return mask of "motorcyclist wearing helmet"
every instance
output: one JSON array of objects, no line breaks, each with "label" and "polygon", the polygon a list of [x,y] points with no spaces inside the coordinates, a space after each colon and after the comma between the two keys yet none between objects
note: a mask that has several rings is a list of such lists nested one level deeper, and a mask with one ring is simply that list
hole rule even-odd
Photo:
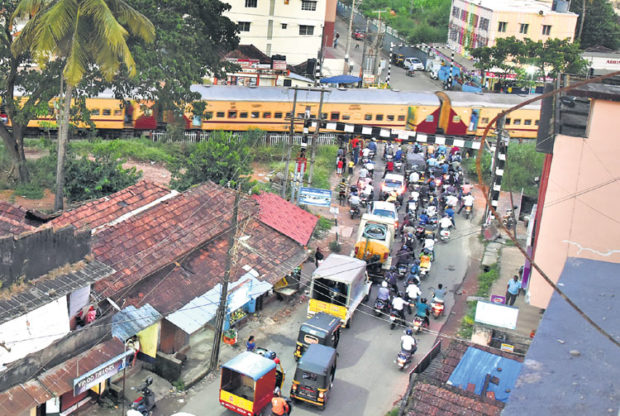
[{"label": "motorcyclist wearing helmet", "polygon": [[392,266],[388,272],[386,272],[385,276],[385,280],[388,284],[390,288],[396,292],[398,292],[396,267]]},{"label": "motorcyclist wearing helmet", "polygon": [[385,301],[389,301],[390,295],[390,291],[388,287],[388,283],[385,281],[381,283],[381,286],[378,291],[377,298],[378,299]]},{"label": "motorcyclist wearing helmet", "polygon": [[425,298],[421,298],[416,304],[416,316],[423,318],[424,322],[424,325],[429,326],[430,324],[429,318],[430,310],[429,306],[427,303],[427,299]]},{"label": "motorcyclist wearing helmet", "polygon": [[419,285],[419,277],[418,279],[420,261],[416,260],[414,264],[411,267],[406,278],[407,282],[414,282]]},{"label": "motorcyclist wearing helmet", "polygon": [[409,328],[408,328],[404,331],[405,333],[406,334],[401,337],[401,349],[408,352],[408,353],[413,354],[417,349],[416,341],[412,334],[413,334],[413,331]]},{"label": "motorcyclist wearing helmet", "polygon": [[284,371],[282,367],[280,359],[276,357],[273,360],[276,365],[276,387],[281,389],[284,379]]},{"label": "motorcyclist wearing helmet", "polygon": [[290,407],[284,398],[281,397],[281,392],[279,387],[274,388],[274,395],[271,402],[272,406],[272,416],[287,416],[290,410]]}]

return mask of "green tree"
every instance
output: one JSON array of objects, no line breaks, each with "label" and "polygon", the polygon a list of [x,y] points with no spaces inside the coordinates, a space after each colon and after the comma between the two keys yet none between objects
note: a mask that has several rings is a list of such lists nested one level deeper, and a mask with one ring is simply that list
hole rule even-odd
[{"label": "green tree", "polygon": [[210,136],[208,140],[198,143],[195,149],[187,159],[178,161],[171,166],[172,179],[171,184],[173,188],[181,190],[187,189],[193,185],[207,181],[211,181],[224,186],[230,182],[237,182],[240,176],[246,175],[252,172],[251,164],[253,159],[252,149],[256,146],[258,135],[251,132],[238,135],[229,132],[215,131]]},{"label": "green tree", "polygon": [[609,0],[583,0],[581,1],[572,1],[570,8],[571,11],[580,15],[578,23],[578,32],[576,37],[580,40],[580,44],[582,48],[586,49],[593,46],[603,46],[613,50],[620,48],[620,23]]},{"label": "green tree", "polygon": [[525,195],[536,198],[538,191],[538,187],[535,178],[540,176],[544,159],[544,154],[536,152],[535,143],[520,143],[512,142],[508,145],[506,171],[502,184],[503,190],[515,192],[523,191]]},{"label": "green tree", "polygon": [[47,62],[61,59],[64,63],[60,85],[60,101],[58,143],[58,160],[56,172],[56,192],[54,209],[60,211],[63,207],[64,171],[71,105],[75,87],[95,66],[109,82],[121,69],[123,63],[131,77],[136,74],[136,65],[127,44],[129,32],[147,41],[153,39],[155,31],[148,19],[124,2],[113,0],[21,0],[14,11],[12,21],[21,16],[32,16],[25,25],[21,33],[14,41],[11,48],[16,56],[30,51],[39,65],[44,67]]}]

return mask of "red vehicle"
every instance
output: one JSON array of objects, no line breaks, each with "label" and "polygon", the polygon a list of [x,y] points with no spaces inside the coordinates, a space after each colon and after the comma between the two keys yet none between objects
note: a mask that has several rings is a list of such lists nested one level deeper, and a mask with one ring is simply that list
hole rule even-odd
[{"label": "red vehicle", "polygon": [[352,37],[357,40],[363,40],[365,37],[365,32],[356,30],[356,31],[353,32]]}]

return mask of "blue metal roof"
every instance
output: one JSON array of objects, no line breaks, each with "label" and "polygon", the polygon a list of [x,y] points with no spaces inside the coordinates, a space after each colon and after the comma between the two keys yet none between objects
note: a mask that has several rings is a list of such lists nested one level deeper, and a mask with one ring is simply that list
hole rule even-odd
[{"label": "blue metal roof", "polygon": [[340,84],[344,84],[357,83],[362,81],[362,79],[361,78],[350,75],[337,75],[339,76],[335,76],[326,78],[322,78],[319,83]]},{"label": "blue metal roof", "polygon": [[[618,415],[620,398],[620,350],[609,340],[590,325],[556,293],[554,293],[527,354],[521,374],[501,416],[520,416],[534,414],[546,415],[550,414],[567,415]],[[568,257],[558,283],[564,292],[589,316],[616,339],[620,339],[620,320],[618,295],[620,286],[620,264]]]},{"label": "blue metal roof", "polygon": [[142,330],[150,326],[159,321],[163,316],[148,303],[137,309],[131,305],[125,308],[113,316],[112,321],[112,335],[120,340],[125,341]]},{"label": "blue metal roof", "polygon": [[507,400],[521,370],[522,364],[514,360],[502,357],[479,349],[474,347],[469,347],[452,373],[447,383],[466,390],[469,383],[475,384],[475,393],[479,395],[482,394],[482,389],[484,385],[487,374],[500,379],[498,384],[489,383],[486,391],[490,391],[494,393],[497,400],[504,402]]},{"label": "blue metal roof", "polygon": [[276,365],[274,361],[255,353],[246,351],[237,356],[225,363],[222,367],[251,377],[254,381],[258,380],[270,371],[276,367]]}]

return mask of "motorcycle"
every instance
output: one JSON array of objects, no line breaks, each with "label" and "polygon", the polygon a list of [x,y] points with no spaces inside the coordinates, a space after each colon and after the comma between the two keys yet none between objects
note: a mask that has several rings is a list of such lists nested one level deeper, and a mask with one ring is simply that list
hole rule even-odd
[{"label": "motorcycle", "polygon": [[421,261],[419,269],[420,270],[419,275],[422,280],[426,278],[429,275],[431,267],[431,261],[430,259],[427,261]]},{"label": "motorcycle", "polygon": [[413,328],[412,328],[414,333],[419,334],[422,330],[423,325],[424,327],[424,319],[421,317],[416,315],[413,322]]},{"label": "motorcycle", "polygon": [[405,350],[401,349],[401,350],[398,354],[396,359],[396,363],[400,369],[398,370],[402,370],[410,364],[412,360],[414,352],[412,352]]},{"label": "motorcycle", "polygon": [[407,204],[407,213],[413,217],[416,217],[417,215],[417,202],[414,200],[410,200]]},{"label": "motorcycle", "polygon": [[403,163],[402,159],[400,160],[394,161],[394,171],[396,172],[400,172],[402,171]]},{"label": "motorcycle", "polygon": [[[153,381],[153,378],[149,376],[145,380],[145,382],[137,389],[142,392],[142,395],[132,402],[131,406],[131,410],[134,410],[134,415],[136,411],[143,416],[149,416],[152,414],[152,410],[155,406],[155,399],[154,394],[149,388]],[[131,415],[128,411],[128,416],[132,416]]]},{"label": "motorcycle", "polygon": [[425,229],[426,229],[424,225],[417,225],[415,231],[415,236],[418,241],[421,242],[424,240],[425,233]]},{"label": "motorcycle", "polygon": [[464,214],[466,219],[469,219],[472,213],[472,207],[470,206],[465,206],[464,210],[465,210]]},{"label": "motorcycle", "polygon": [[375,302],[374,306],[374,310],[375,316],[379,316],[384,312],[388,305],[388,300],[376,299]]},{"label": "motorcycle", "polygon": [[361,216],[361,212],[360,207],[359,205],[354,205],[350,207],[350,218],[353,219]]},{"label": "motorcycle", "polygon": [[397,324],[401,325],[405,325],[405,324],[400,316],[396,310],[392,307],[390,310],[390,329],[394,329]]},{"label": "motorcycle", "polygon": [[445,242],[447,242],[449,239],[451,234],[450,227],[446,228],[441,228],[441,229],[439,233],[439,237],[440,241]]},{"label": "motorcycle", "polygon": [[436,320],[439,316],[443,315],[445,307],[444,302],[445,301],[441,300],[433,299],[431,303],[431,313]]},{"label": "motorcycle", "polygon": [[397,267],[397,276],[399,280],[402,280],[404,278],[408,271],[409,267],[409,265],[405,263],[399,263]]}]

